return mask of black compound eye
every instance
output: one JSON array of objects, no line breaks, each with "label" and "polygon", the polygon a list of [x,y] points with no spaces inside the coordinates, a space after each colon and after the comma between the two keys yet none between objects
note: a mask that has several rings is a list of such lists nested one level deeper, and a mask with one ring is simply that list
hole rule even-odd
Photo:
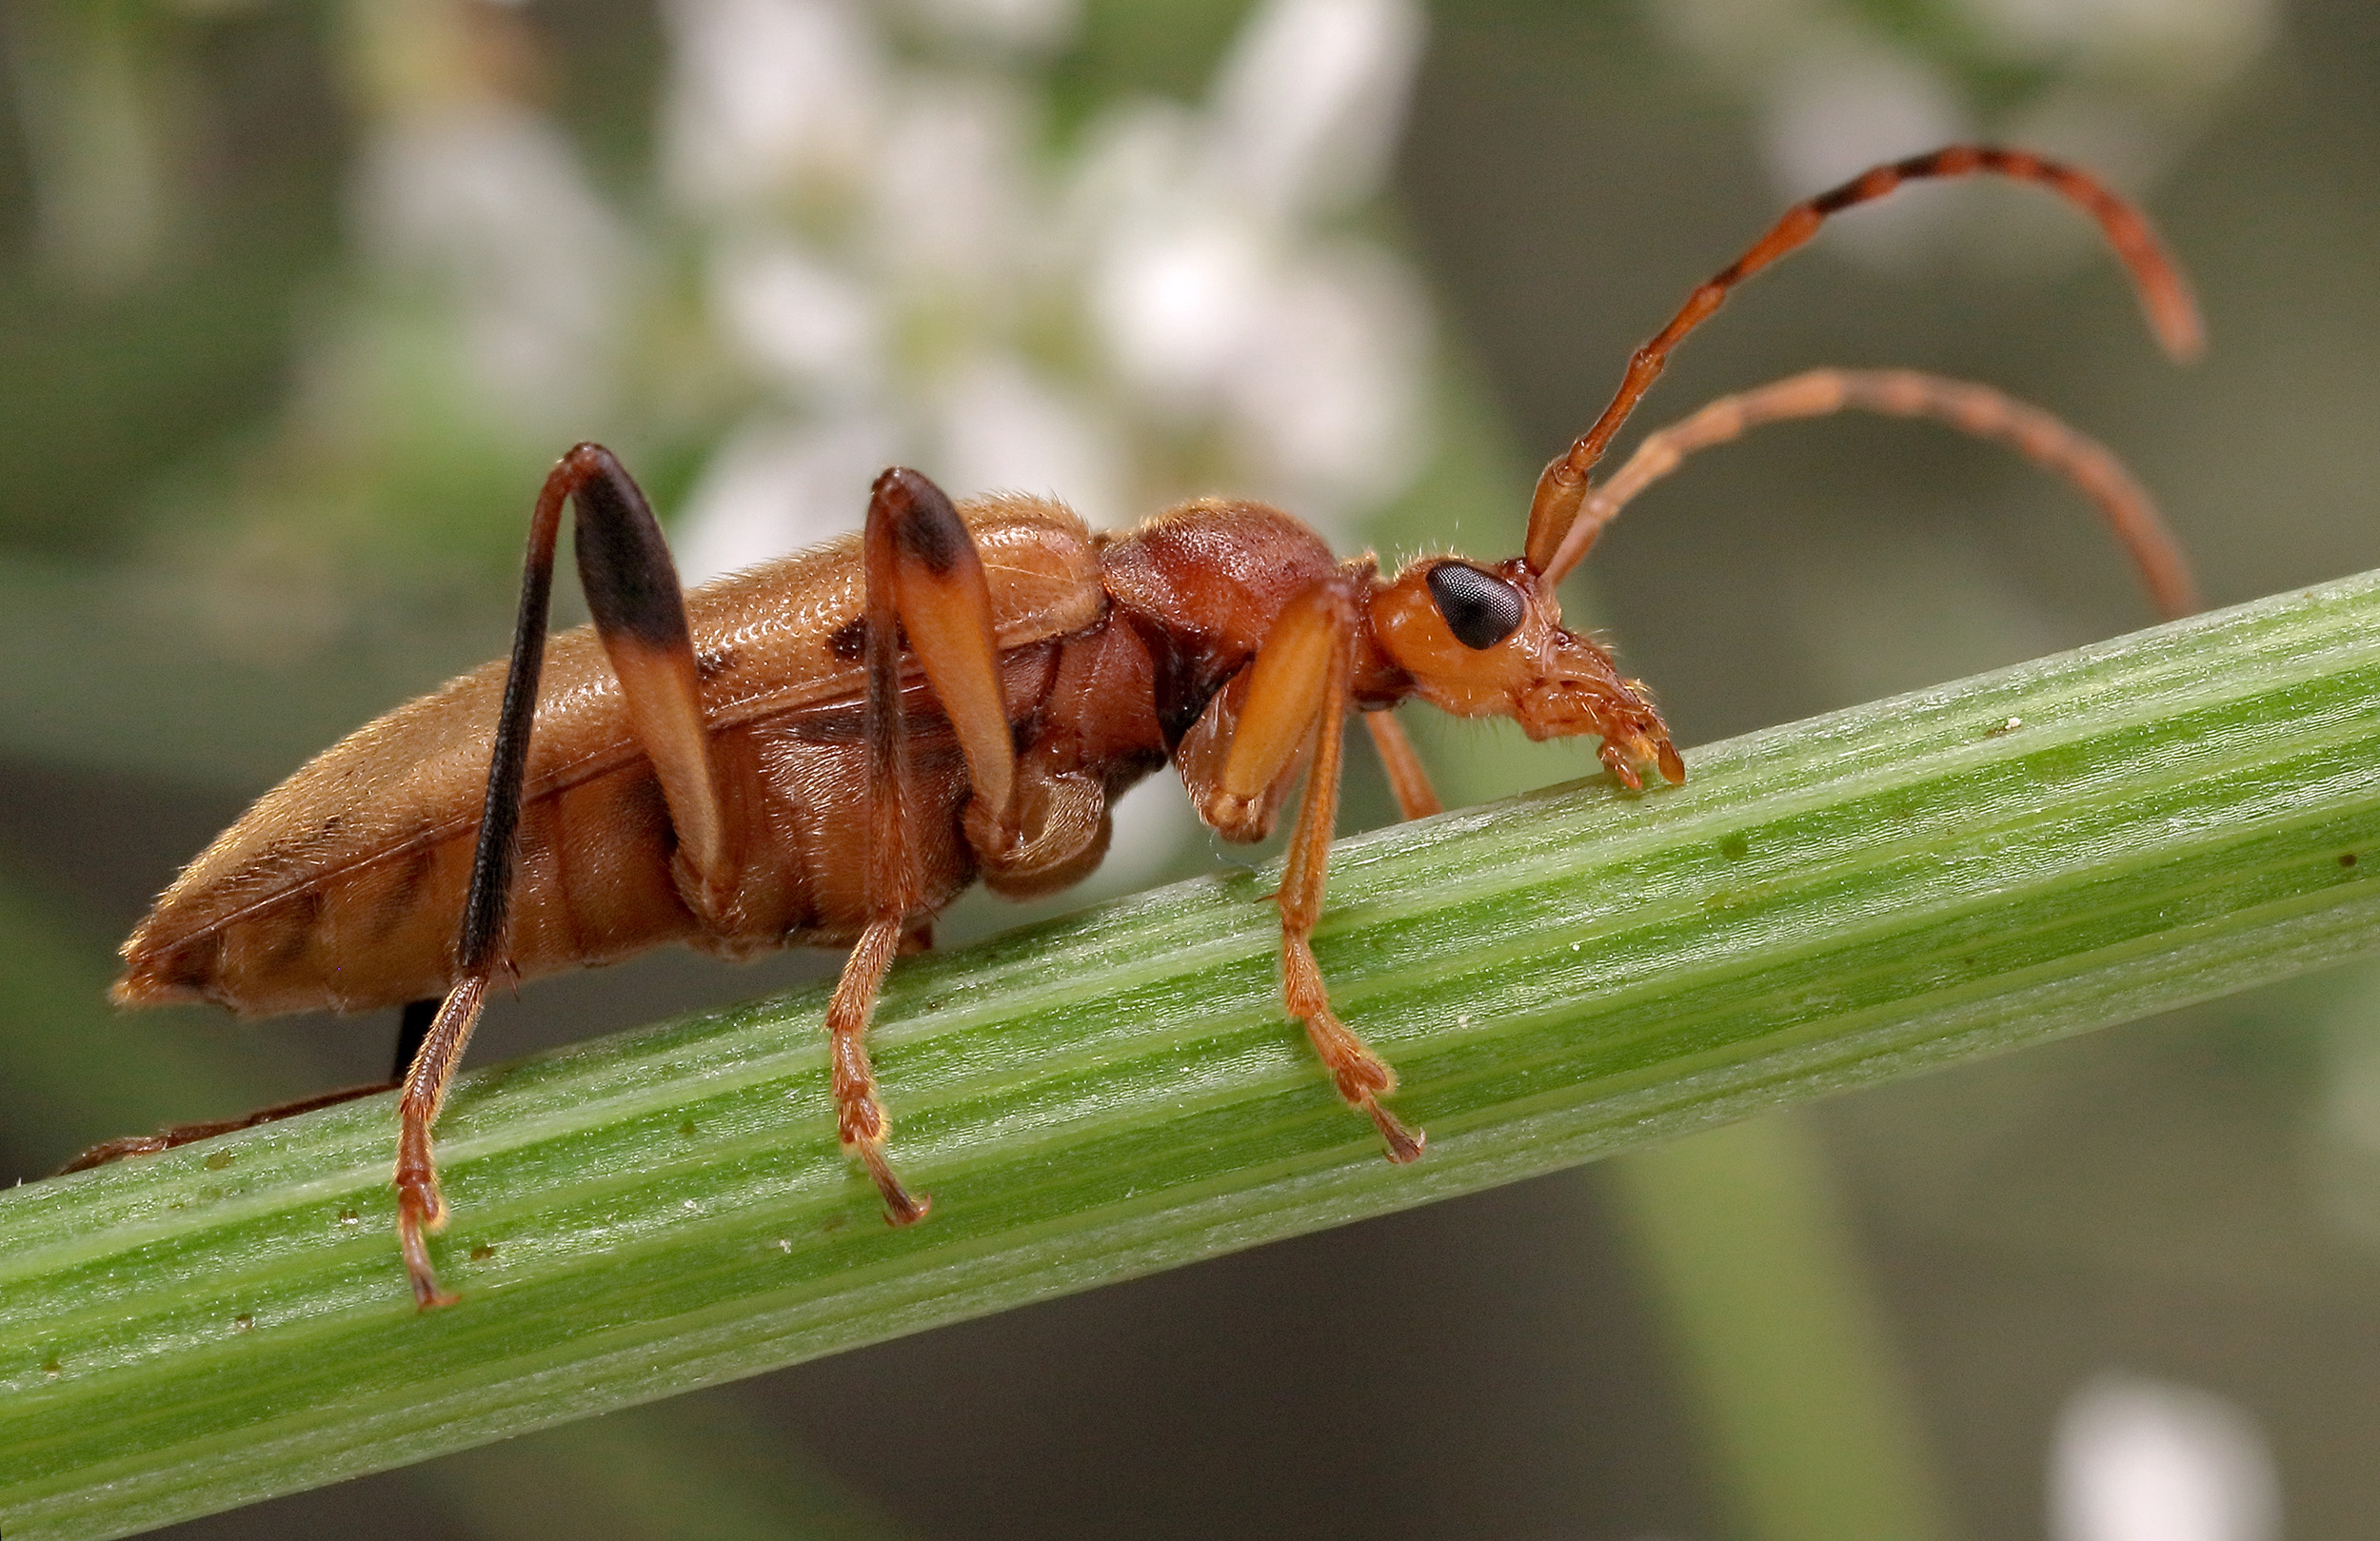
[{"label": "black compound eye", "polygon": [[1456,639],[1469,649],[1483,650],[1496,646],[1514,633],[1525,615],[1525,602],[1519,593],[1497,577],[1463,563],[1448,561],[1430,569],[1425,577],[1436,604]]}]

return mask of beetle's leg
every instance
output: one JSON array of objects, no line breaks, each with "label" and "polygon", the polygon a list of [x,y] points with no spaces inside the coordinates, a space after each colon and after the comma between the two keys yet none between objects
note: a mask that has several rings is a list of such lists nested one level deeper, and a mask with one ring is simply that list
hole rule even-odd
[{"label": "beetle's leg", "polygon": [[[404,1079],[399,1104],[400,1131],[394,1183],[398,1191],[400,1244],[419,1310],[456,1303],[458,1297],[439,1288],[427,1252],[426,1234],[443,1229],[448,1213],[439,1186],[430,1131],[483,1006],[488,973],[486,963],[457,981],[443,1001],[429,1032]],[[499,859],[499,865],[508,865],[508,856]]]},{"label": "beetle's leg", "polygon": [[910,1194],[895,1175],[883,1151],[888,1125],[863,1039],[879,992],[904,933],[915,931],[924,881],[909,837],[907,727],[902,695],[901,656],[904,630],[959,738],[975,793],[969,817],[1006,825],[1014,783],[1014,755],[1000,682],[987,589],[972,539],[941,488],[918,472],[897,467],[882,473],[873,487],[863,536],[868,826],[864,876],[868,919],[846,962],[826,1014],[840,1142],[875,1180],[892,1224],[912,1224],[931,1207],[928,1195]]},{"label": "beetle's leg", "polygon": [[89,1147],[57,1170],[57,1175],[86,1170],[129,1157],[151,1155],[172,1148],[388,1091],[399,1085],[440,1003],[432,999],[410,1002],[403,1009],[393,1068],[388,1080],[355,1085],[274,1105],[232,1118],[196,1121],[168,1126],[151,1134],[119,1137]]},{"label": "beetle's leg", "polygon": [[975,541],[942,490],[916,471],[895,467],[880,477],[871,499],[870,524],[889,527],[886,554],[867,573],[872,585],[884,574],[903,636],[950,721],[968,768],[971,795],[961,820],[985,885],[1012,897],[1028,897],[1073,881],[1098,857],[1105,798],[1100,779],[1037,761],[1020,762],[1004,691],[989,586]]},{"label": "beetle's leg", "polygon": [[1398,1083],[1393,1070],[1334,1015],[1309,941],[1320,912],[1341,774],[1344,721],[1351,707],[1352,655],[1359,612],[1357,580],[1341,572],[1293,599],[1268,632],[1249,670],[1249,681],[1217,783],[1206,796],[1203,813],[1219,830],[1274,804],[1275,790],[1310,748],[1311,759],[1278,900],[1282,919],[1283,999],[1287,1014],[1299,1020],[1342,1097],[1375,1122],[1394,1161],[1411,1161],[1420,1156],[1424,1139],[1379,1104]]},{"label": "beetle's leg", "polygon": [[[706,923],[720,920],[732,902],[739,834],[723,811],[700,696],[697,660],[691,643],[679,579],[662,532],[640,489],[613,456],[600,445],[582,444],[560,461],[540,499],[540,513],[568,491],[575,505],[574,544],[583,591],[608,661],[621,682],[634,734],[656,771],[677,841],[675,859],[681,894]],[[550,567],[551,538],[544,559]],[[544,622],[541,594],[539,641]],[[525,750],[527,711],[522,724]]]},{"label": "beetle's leg", "polygon": [[424,1309],[454,1301],[436,1285],[425,1235],[443,1227],[446,1213],[436,1172],[430,1131],[502,958],[528,751],[549,612],[552,571],[562,506],[572,503],[578,568],[595,625],[623,689],[633,730],[656,771],[678,841],[682,892],[706,919],[726,906],[732,879],[732,851],[712,776],[682,595],[664,541],[640,490],[608,449],[584,443],[568,452],[548,475],[533,513],[509,670],[493,742],[486,797],[449,988],[403,1077],[398,1160],[399,1234],[417,1304]]},{"label": "beetle's leg", "polygon": [[880,1192],[888,1222],[902,1227],[923,1217],[931,1206],[930,1195],[910,1193],[893,1171],[884,1151],[889,1123],[879,1096],[863,1037],[882,984],[900,945],[903,924],[898,917],[870,919],[848,957],[827,1012],[832,1091],[837,1110],[839,1140],[848,1155],[863,1165]]},{"label": "beetle's leg", "polygon": [[1406,821],[1442,813],[1444,806],[1435,791],[1423,762],[1392,708],[1361,713],[1402,817]]},{"label": "beetle's leg", "polygon": [[126,1158],[152,1155],[169,1149],[389,1091],[396,1083],[392,1080],[359,1084],[289,1101],[230,1118],[170,1125],[148,1135],[123,1136],[89,1147],[57,1169],[56,1176],[87,1170]]},{"label": "beetle's leg", "polygon": [[[1317,725],[1335,692],[1344,712],[1347,693],[1339,677],[1354,635],[1359,607],[1353,581],[1336,573],[1294,597],[1272,623],[1252,661],[1208,709],[1222,736],[1214,749],[1193,742],[1207,725],[1205,720],[1186,737],[1180,757],[1186,780],[1198,782],[1195,795],[1202,820],[1227,838],[1250,841],[1267,835],[1299,760],[1337,731],[1318,736]],[[1336,801],[1336,779],[1327,794]]]},{"label": "beetle's leg", "polygon": [[947,496],[928,477],[897,466],[883,473],[872,489],[864,557],[872,629],[877,590],[886,589],[902,635],[915,654],[952,725],[968,768],[972,796],[966,818],[970,839],[994,853],[1016,839],[1014,801],[1016,756],[1002,682],[990,595],[980,553]]}]

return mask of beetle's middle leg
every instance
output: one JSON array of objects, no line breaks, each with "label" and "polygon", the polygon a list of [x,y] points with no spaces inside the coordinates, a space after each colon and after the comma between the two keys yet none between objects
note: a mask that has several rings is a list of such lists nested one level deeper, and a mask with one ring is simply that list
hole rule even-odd
[{"label": "beetle's middle leg", "polygon": [[865,920],[830,1002],[827,1020],[840,1141],[876,1181],[891,1222],[903,1226],[924,1215],[931,1200],[903,1187],[884,1153],[888,1124],[863,1038],[886,972],[903,938],[925,931],[920,906],[927,882],[909,823],[914,797],[901,667],[903,647],[913,653],[950,725],[967,767],[970,795],[960,823],[984,881],[1001,892],[1024,893],[1070,879],[1103,839],[1104,792],[1096,780],[1041,762],[1020,764],[1003,682],[989,586],[974,539],[944,492],[919,472],[895,466],[879,477],[872,489],[863,538],[867,847],[863,866]]},{"label": "beetle's middle leg", "polygon": [[1436,793],[1421,759],[1392,708],[1361,713],[1403,820],[1412,820],[1442,813],[1444,805]]},{"label": "beetle's middle leg", "polygon": [[640,490],[608,449],[584,443],[565,455],[549,474],[533,513],[509,670],[492,746],[486,791],[449,987],[403,1074],[398,1162],[399,1236],[419,1308],[448,1304],[456,1298],[438,1288],[425,1235],[443,1227],[447,1212],[438,1182],[430,1132],[496,972],[502,969],[527,758],[550,606],[552,571],[563,504],[575,506],[574,543],[582,587],[626,704],[633,731],[657,774],[677,842],[680,892],[699,917],[710,921],[730,903],[734,878],[733,837],[722,814],[700,701],[697,671],[678,579],[664,538]]},{"label": "beetle's middle leg", "polygon": [[903,936],[918,929],[925,879],[909,826],[912,787],[901,673],[902,642],[914,652],[951,724],[967,764],[972,798],[965,817],[971,839],[996,851],[1015,843],[1016,764],[986,581],[973,539],[942,490],[916,471],[896,467],[880,475],[872,489],[863,537],[867,845],[864,860],[865,924],[846,962],[826,1014],[840,1143],[869,1171],[893,1223],[903,1226],[923,1216],[931,1199],[909,1192],[894,1174],[884,1151],[888,1124],[863,1038],[877,998]]}]

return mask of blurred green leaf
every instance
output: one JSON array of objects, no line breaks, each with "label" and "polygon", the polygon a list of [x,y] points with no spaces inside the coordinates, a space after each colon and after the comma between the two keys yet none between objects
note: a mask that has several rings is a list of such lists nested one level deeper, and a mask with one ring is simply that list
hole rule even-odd
[{"label": "blurred green leaf", "polygon": [[1612,1164],[1612,1182],[1625,1208],[1637,1261],[1681,1355],[1718,1490],[1732,1497],[1743,1534],[1760,1541],[1933,1541],[1952,1534],[1917,1411],[1844,1221],[1823,1151],[1801,1117],[1783,1111],[1629,1156]]},{"label": "blurred green leaf", "polygon": [[425,1473],[433,1502],[474,1533],[514,1541],[895,1541],[906,1532],[848,1491],[797,1446],[770,1431],[764,1417],[739,1415],[732,1402],[716,1393],[655,1408],[632,1409],[546,1432],[524,1440],[458,1453],[430,1467]]}]

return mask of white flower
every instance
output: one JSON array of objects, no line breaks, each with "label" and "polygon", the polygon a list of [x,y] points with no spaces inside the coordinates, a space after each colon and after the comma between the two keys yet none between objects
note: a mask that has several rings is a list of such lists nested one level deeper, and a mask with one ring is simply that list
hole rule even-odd
[{"label": "white flower", "polygon": [[619,333],[631,254],[625,231],[592,191],[566,142],[542,118],[493,97],[466,96],[398,113],[377,127],[365,146],[355,202],[366,248],[405,283],[426,284],[450,306],[486,401],[525,432],[552,436],[607,406],[620,365]]},{"label": "white flower", "polygon": [[861,235],[876,271],[893,285],[954,281],[972,286],[979,298],[1006,302],[998,286],[1030,269],[1030,244],[1035,240],[1037,182],[1029,133],[1035,114],[1030,101],[1015,83],[989,76],[918,70],[905,75],[896,92],[897,107],[874,150],[866,189],[868,227]]},{"label": "white flower", "polygon": [[690,585],[821,542],[862,522],[868,488],[877,473],[899,458],[899,434],[889,420],[863,411],[822,418],[757,415],[744,423],[715,450],[681,512],[671,545],[682,582]]},{"label": "white flower", "polygon": [[1077,175],[1073,217],[1090,247],[1090,307],[1118,375],[1160,421],[1177,428],[1207,420],[1222,429],[1251,490],[1284,504],[1335,537],[1346,511],[1389,497],[1415,474],[1426,446],[1421,395],[1430,334],[1425,302],[1406,268],[1375,247],[1319,229],[1319,220],[1374,195],[1386,173],[1421,36],[1419,11],[1398,0],[1278,0],[1256,12],[1221,69],[1209,105],[1199,112],[1139,105],[1101,125]]},{"label": "white flower", "polygon": [[1419,60],[1424,23],[1418,8],[1398,0],[1273,0],[1253,14],[1219,72],[1210,110],[1218,178],[1258,212],[1277,222],[1339,212],[1373,197],[1386,178],[1401,130],[1411,79]]},{"label": "white flower", "polygon": [[[675,174],[710,230],[711,311],[732,348],[772,397],[733,440],[738,464],[716,486],[743,485],[754,444],[783,444],[789,414],[819,413],[801,462],[817,464],[816,434],[850,431],[917,461],[962,495],[994,487],[1053,492],[1100,520],[1125,520],[1185,492],[1232,491],[1269,497],[1323,524],[1391,496],[1412,477],[1427,445],[1421,401],[1430,328],[1419,286],[1398,259],[1329,225],[1377,193],[1392,158],[1422,30],[1413,0],[1269,0],[1250,16],[1201,107],[1126,101],[1086,128],[1071,157],[1043,154],[1030,53],[901,64],[858,11],[822,0],[673,0],[670,25],[680,51],[665,112]],[[712,522],[770,506],[769,528],[786,528],[783,490],[768,500],[706,494],[684,522],[694,550],[744,557],[755,543],[713,530]],[[1021,20],[1004,10],[932,7],[927,18],[961,34]],[[856,520],[863,481],[803,526]],[[1184,451],[1214,484],[1173,485]]]},{"label": "white flower", "polygon": [[928,23],[956,40],[983,43],[1035,52],[1052,51],[1073,35],[1080,19],[1081,0],[909,0],[910,7]]},{"label": "white flower", "polygon": [[1097,524],[1125,523],[1135,512],[1123,504],[1124,475],[1118,434],[1014,356],[985,355],[953,371],[943,382],[936,404],[936,462],[951,484],[978,491],[1020,491],[1056,498]]},{"label": "white flower", "polygon": [[2146,1378],[2111,1374],[2094,1379],[2071,1396],[2058,1416],[2050,1473],[2050,1533],[2053,1541],[2275,1541],[2281,1532],[2278,1489],[2271,1458],[2251,1418],[2234,1404],[2206,1392]]},{"label": "white flower", "polygon": [[710,255],[709,287],[714,316],[727,344],[779,387],[796,399],[839,402],[873,397],[883,386],[887,324],[881,297],[870,286],[825,261],[813,249],[779,235],[723,238]]},{"label": "white flower", "polygon": [[664,8],[672,65],[663,132],[664,183],[695,207],[729,211],[794,193],[804,180],[859,184],[882,128],[888,63],[880,38],[857,8],[832,0],[670,0]]}]

